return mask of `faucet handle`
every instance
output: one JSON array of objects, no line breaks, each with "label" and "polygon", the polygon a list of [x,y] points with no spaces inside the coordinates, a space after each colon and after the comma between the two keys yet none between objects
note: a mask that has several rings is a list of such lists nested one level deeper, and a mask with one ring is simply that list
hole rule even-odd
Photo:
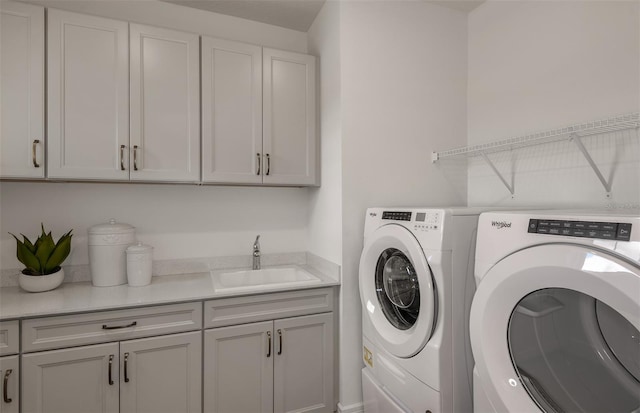
[{"label": "faucet handle", "polygon": [[257,235],[257,236],[254,242],[253,247],[254,251],[255,251],[259,250],[260,246],[259,241],[260,235]]}]

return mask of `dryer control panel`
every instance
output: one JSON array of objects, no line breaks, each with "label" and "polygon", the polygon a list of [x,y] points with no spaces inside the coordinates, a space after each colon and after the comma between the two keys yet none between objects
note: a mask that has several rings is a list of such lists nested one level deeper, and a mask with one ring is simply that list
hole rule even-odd
[{"label": "dryer control panel", "polygon": [[600,222],[582,221],[560,220],[536,219],[529,219],[528,232],[542,234],[601,239],[625,241],[630,241],[632,223],[626,223]]}]

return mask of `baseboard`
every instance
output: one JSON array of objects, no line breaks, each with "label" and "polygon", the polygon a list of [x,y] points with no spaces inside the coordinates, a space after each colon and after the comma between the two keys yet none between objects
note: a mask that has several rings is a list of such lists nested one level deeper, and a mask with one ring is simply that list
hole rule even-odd
[{"label": "baseboard", "polygon": [[358,403],[357,403],[346,406],[344,406],[340,403],[338,403],[338,408],[337,412],[340,413],[364,413],[364,406],[362,402]]}]

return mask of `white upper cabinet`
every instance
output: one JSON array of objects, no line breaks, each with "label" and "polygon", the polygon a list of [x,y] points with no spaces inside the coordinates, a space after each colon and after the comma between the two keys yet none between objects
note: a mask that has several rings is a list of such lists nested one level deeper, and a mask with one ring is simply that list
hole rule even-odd
[{"label": "white upper cabinet", "polygon": [[199,41],[198,35],[136,24],[131,24],[130,29],[131,145],[130,180],[191,181],[200,181],[200,168]]},{"label": "white upper cabinet", "polygon": [[48,15],[48,158],[47,166],[48,176],[52,178],[127,180],[129,173],[126,162],[126,149],[129,143],[128,68],[128,24],[125,22],[50,9]]},{"label": "white upper cabinet", "polygon": [[1,1],[0,6],[1,17],[0,26],[0,90],[1,94],[0,111],[0,178],[44,178],[44,172],[44,26],[44,7],[8,1]]},{"label": "white upper cabinet", "polygon": [[238,183],[262,183],[262,48],[254,45],[202,37],[202,181],[207,182]]},{"label": "white upper cabinet", "polygon": [[301,54],[265,48],[263,52],[263,120],[264,184],[311,185],[316,184],[317,143],[316,138],[316,102],[315,57]]}]

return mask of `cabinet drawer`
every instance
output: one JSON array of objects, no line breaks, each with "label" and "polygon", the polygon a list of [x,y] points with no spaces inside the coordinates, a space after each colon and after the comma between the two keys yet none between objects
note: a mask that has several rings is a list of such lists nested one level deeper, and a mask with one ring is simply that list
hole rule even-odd
[{"label": "cabinet drawer", "polygon": [[307,290],[231,298],[205,301],[205,328],[209,328],[277,319],[281,318],[313,314],[333,311],[333,290],[329,288]]},{"label": "cabinet drawer", "polygon": [[0,322],[0,356],[15,354],[19,352],[19,320],[14,320],[12,321],[6,321]]},{"label": "cabinet drawer", "polygon": [[197,330],[202,328],[202,306],[200,302],[122,310],[107,311],[93,313],[51,317],[23,320],[22,339],[23,352],[28,352],[112,341]]}]

